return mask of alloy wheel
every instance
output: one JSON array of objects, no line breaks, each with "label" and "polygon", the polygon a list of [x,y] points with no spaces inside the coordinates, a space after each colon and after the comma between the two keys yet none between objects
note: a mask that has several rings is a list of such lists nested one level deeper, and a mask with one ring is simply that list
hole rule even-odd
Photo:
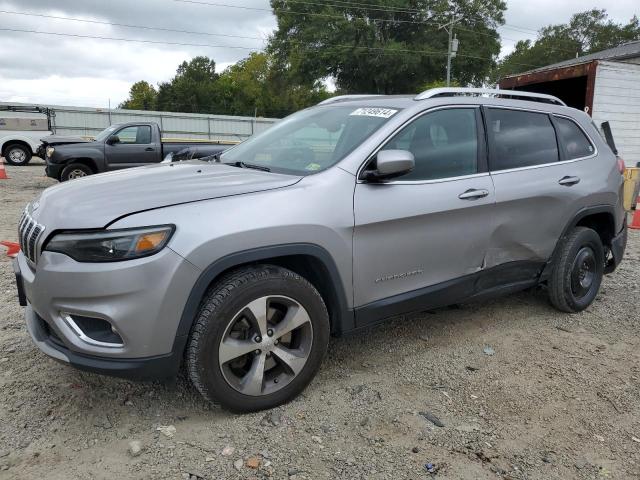
[{"label": "alloy wheel", "polygon": [[74,169],[69,172],[68,178],[71,180],[71,179],[75,179],[87,176],[87,173],[81,169]]},{"label": "alloy wheel", "polygon": [[252,301],[238,312],[227,326],[219,346],[218,363],[225,380],[232,388],[245,395],[258,396],[271,394],[285,387],[301,372],[308,360],[313,343],[313,329],[310,317],[304,307],[295,300],[284,296],[265,296]]}]

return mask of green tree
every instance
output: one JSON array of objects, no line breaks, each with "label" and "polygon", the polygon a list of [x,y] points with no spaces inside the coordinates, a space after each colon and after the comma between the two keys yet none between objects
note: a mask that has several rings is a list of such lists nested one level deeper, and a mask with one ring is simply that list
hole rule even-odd
[{"label": "green tree", "polygon": [[329,94],[319,81],[312,84],[298,84],[292,79],[292,75],[275,62],[268,53],[255,53],[227,68],[220,76],[217,83],[218,99],[225,113],[237,115],[276,117],[281,117],[327,98]]},{"label": "green tree", "polygon": [[608,19],[606,10],[593,9],[588,11],[574,14],[567,24],[550,25],[541,29],[535,42],[529,40],[517,42],[513,52],[505,57],[500,63],[493,76],[495,80],[507,75],[525,71],[614,47],[627,42],[640,39],[640,23],[636,15],[626,24],[618,24]]},{"label": "green tree", "polygon": [[123,109],[142,110],[152,110],[156,108],[157,92],[152,85],[145,81],[138,81],[131,86],[129,94],[129,98],[120,104],[119,108]]},{"label": "green tree", "polygon": [[[277,62],[269,53],[252,53],[246,58],[229,67],[219,76],[215,71],[215,62],[207,57],[197,57],[181,64],[172,80],[160,84],[157,94],[154,89],[154,104],[156,109],[167,111],[252,116],[283,117],[293,112],[317,103],[331,96],[321,81],[303,82],[290,72],[287,66]],[[132,89],[140,90],[139,85],[146,85],[152,89],[146,81],[135,83]],[[135,104],[130,99],[123,103],[123,109]],[[133,92],[130,98],[138,98],[139,94],[134,97]]]},{"label": "green tree", "polygon": [[500,49],[499,36],[495,28],[503,23],[503,16],[506,6],[503,0],[390,0],[370,0],[366,2],[341,3],[301,2],[286,0],[270,0],[279,26],[270,41],[269,49],[278,61],[301,82],[312,82],[333,77],[339,90],[348,93],[374,93],[391,94],[416,92],[422,85],[445,78],[448,33],[439,26],[450,21],[454,13],[459,19],[454,28],[460,42],[459,56],[454,59],[453,76],[461,85],[481,85],[495,64]]},{"label": "green tree", "polygon": [[158,110],[175,111],[193,113],[208,113],[215,112],[219,107],[216,93],[216,83],[219,75],[215,72],[215,62],[207,57],[199,56],[189,61],[185,61],[178,67],[176,75],[170,82],[161,83],[158,90],[157,103]]}]

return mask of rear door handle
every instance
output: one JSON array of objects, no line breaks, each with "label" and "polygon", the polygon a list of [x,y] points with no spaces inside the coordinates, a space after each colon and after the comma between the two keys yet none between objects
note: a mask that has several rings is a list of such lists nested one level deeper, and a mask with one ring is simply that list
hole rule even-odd
[{"label": "rear door handle", "polygon": [[575,185],[579,183],[581,179],[579,177],[573,176],[565,176],[558,181],[559,184],[565,186],[571,186]]},{"label": "rear door handle", "polygon": [[154,151],[156,150],[152,147],[148,147],[144,150],[147,151],[151,152],[149,151]]},{"label": "rear door handle", "polygon": [[463,193],[458,196],[459,199],[466,200],[473,200],[486,197],[489,195],[489,191],[485,189],[469,189]]}]

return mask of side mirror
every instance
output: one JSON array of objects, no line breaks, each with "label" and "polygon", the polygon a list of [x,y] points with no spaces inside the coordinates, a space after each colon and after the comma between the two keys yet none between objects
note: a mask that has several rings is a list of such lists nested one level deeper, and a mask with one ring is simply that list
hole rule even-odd
[{"label": "side mirror", "polygon": [[376,162],[376,170],[365,170],[362,175],[362,179],[373,182],[388,180],[409,173],[415,166],[415,160],[414,156],[410,151],[402,150],[383,150],[377,153]]},{"label": "side mirror", "polygon": [[118,136],[116,135],[112,135],[112,136],[108,138],[106,143],[109,145],[113,145],[121,142]]}]

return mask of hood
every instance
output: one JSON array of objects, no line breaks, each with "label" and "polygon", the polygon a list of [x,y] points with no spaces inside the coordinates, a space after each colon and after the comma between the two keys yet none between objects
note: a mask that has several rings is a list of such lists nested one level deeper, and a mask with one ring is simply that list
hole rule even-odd
[{"label": "hood", "polygon": [[47,145],[58,145],[78,143],[89,143],[93,140],[89,140],[83,137],[77,136],[50,135],[41,139],[42,142]]},{"label": "hood", "polygon": [[80,229],[103,228],[118,218],[138,212],[179,204],[223,197],[257,192],[284,187],[297,183],[301,177],[245,169],[217,163],[197,161],[153,165],[90,176],[66,182],[46,189],[32,206],[34,219],[45,226],[49,232],[61,229]]}]

